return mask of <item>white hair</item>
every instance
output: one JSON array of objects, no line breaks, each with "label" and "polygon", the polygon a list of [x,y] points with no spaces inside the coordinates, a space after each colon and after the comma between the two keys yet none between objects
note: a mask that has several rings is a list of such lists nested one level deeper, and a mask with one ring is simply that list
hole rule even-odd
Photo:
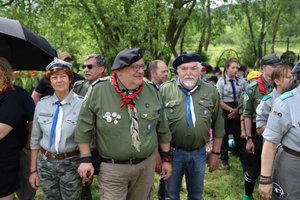
[{"label": "white hair", "polygon": [[[201,63],[197,61],[196,60],[198,70],[201,71],[202,67],[203,67]],[[177,74],[179,72],[179,68],[182,64],[178,66],[177,69]]]}]

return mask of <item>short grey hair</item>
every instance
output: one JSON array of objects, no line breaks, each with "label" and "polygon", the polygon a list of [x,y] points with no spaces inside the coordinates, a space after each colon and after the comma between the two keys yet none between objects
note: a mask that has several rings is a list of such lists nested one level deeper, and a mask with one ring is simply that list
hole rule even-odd
[{"label": "short grey hair", "polygon": [[104,57],[100,56],[102,55],[96,54],[90,54],[92,55],[88,55],[85,59],[85,61],[86,61],[93,58],[96,59],[97,66],[99,67],[104,66],[105,68],[105,61]]}]

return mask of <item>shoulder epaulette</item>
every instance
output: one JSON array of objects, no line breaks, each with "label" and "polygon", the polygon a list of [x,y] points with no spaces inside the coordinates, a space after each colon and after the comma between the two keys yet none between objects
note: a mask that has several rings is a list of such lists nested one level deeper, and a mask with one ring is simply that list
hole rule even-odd
[{"label": "shoulder epaulette", "polygon": [[105,76],[107,77],[103,77],[98,79],[93,83],[90,85],[93,87],[99,83],[102,82],[110,80],[110,76]]},{"label": "shoulder epaulette", "polygon": [[143,78],[143,79],[145,83],[150,85],[154,87],[157,91],[159,91],[159,87],[156,86],[153,82],[146,78]]},{"label": "shoulder epaulette", "polygon": [[82,84],[86,81],[84,80],[79,80],[75,82],[73,86],[73,87],[77,87],[77,86]]},{"label": "shoulder epaulette", "polygon": [[269,95],[265,95],[262,99],[262,101],[266,101],[272,97]]},{"label": "shoulder epaulette", "polygon": [[177,80],[174,78],[172,79],[167,81],[162,84],[161,86],[172,83],[173,83]]},{"label": "shoulder epaulette", "polygon": [[250,88],[251,88],[257,85],[258,83],[256,80],[252,82],[247,86]]},{"label": "shoulder epaulette", "polygon": [[283,101],[288,98],[293,96],[293,93],[289,91],[287,92],[286,92],[282,94],[281,94],[279,98]]},{"label": "shoulder epaulette", "polygon": [[39,101],[44,100],[48,98],[52,96],[50,95],[46,96],[43,97],[39,99],[41,100]]}]

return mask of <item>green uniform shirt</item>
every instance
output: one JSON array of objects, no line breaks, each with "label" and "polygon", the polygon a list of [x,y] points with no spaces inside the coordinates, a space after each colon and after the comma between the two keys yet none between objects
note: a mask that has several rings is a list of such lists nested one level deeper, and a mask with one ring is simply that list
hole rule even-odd
[{"label": "green uniform shirt", "polygon": [[[250,84],[249,85],[244,96],[244,101],[243,105],[244,107],[243,114],[245,117],[252,118],[252,122],[256,122],[256,109],[264,95],[262,94],[261,93],[258,86],[258,82],[256,81],[255,81]],[[264,94],[266,95],[270,93],[273,89],[272,85],[270,85],[263,77],[263,82],[264,86],[266,89],[267,94]]]},{"label": "green uniform shirt", "polygon": [[221,112],[220,99],[219,94],[215,87],[210,84],[204,82],[199,80],[198,83],[198,87],[192,94],[195,116],[196,117],[195,128],[191,122],[191,128],[188,128],[187,121],[186,100],[186,96],[183,92],[179,87],[180,84],[179,81],[172,80],[163,84],[160,90],[162,96],[163,102],[166,112],[169,125],[172,135],[172,144],[185,149],[189,150],[204,146],[209,140],[209,132],[211,127],[213,130],[213,134],[214,138],[223,137],[224,133],[224,120]]},{"label": "green uniform shirt", "polygon": [[91,138],[94,128],[96,129],[96,144],[101,156],[108,158],[119,160],[125,160],[137,158],[144,158],[150,156],[154,151],[157,146],[157,143],[169,143],[171,139],[171,136],[164,113],[159,94],[152,84],[144,82],[144,86],[141,92],[134,100],[138,115],[139,134],[141,142],[141,150],[139,153],[132,145],[132,139],[130,133],[130,124],[131,124],[128,113],[128,108],[126,104],[121,112],[120,107],[121,98],[115,90],[110,78],[108,77],[98,81],[87,94],[86,100],[83,104],[78,121],[77,128],[75,134],[75,141],[79,143],[90,143]]},{"label": "green uniform shirt", "polygon": [[77,94],[81,96],[85,96],[87,92],[90,85],[90,82],[85,80],[80,80],[76,82],[75,82],[73,87],[73,91]]}]

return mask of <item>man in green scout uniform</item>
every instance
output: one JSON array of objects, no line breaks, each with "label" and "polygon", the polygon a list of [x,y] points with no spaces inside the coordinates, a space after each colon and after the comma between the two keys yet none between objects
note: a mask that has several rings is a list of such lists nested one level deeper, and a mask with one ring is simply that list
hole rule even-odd
[{"label": "man in green scout uniform", "polygon": [[[82,66],[83,71],[85,80],[80,80],[74,83],[73,90],[77,94],[82,96],[86,96],[86,95],[91,84],[92,84],[100,78],[104,76],[105,72],[105,60],[101,55],[95,54],[91,54],[93,55],[88,55],[85,59],[84,63]],[[99,167],[99,163],[100,161],[97,149],[96,150],[94,139],[91,144],[94,168],[95,167],[97,168],[93,174],[98,175],[99,171],[98,169]],[[92,183],[92,179],[90,182],[84,183],[83,189],[82,190],[81,199],[90,200],[92,199],[92,197],[90,185]]]},{"label": "man in green scout uniform", "polygon": [[260,102],[263,97],[268,94],[273,90],[271,83],[271,74],[273,70],[277,65],[281,64],[281,60],[274,54],[270,54],[263,57],[260,62],[262,69],[262,74],[258,77],[257,81],[250,83],[248,87],[244,96],[244,101],[243,105],[244,107],[243,114],[245,122],[246,138],[246,151],[244,156],[245,162],[244,182],[245,186],[245,192],[243,200],[252,200],[252,197],[256,179],[259,176],[261,163],[261,154],[263,138],[261,135],[257,135],[256,130],[256,108]]},{"label": "man in green scout uniform", "polygon": [[157,147],[159,143],[163,153],[162,175],[166,180],[171,176],[170,149],[170,144],[171,136],[164,113],[159,94],[154,85],[144,81],[144,76],[145,64],[142,58],[142,51],[138,48],[122,50],[116,57],[112,67],[113,73],[111,77],[100,79],[94,84],[82,107],[78,121],[75,139],[79,144],[82,161],[78,169],[80,175],[84,181],[88,181],[94,170],[91,160],[91,155],[89,146],[94,128],[96,131],[96,143],[101,159],[100,172],[98,178],[98,184],[100,188],[100,199],[119,199],[121,200],[146,199],[152,198],[152,187],[154,183],[154,174],[155,162],[154,151]]},{"label": "man in green scout uniform", "polygon": [[90,55],[88,55],[85,59],[84,63],[82,66],[83,71],[85,80],[80,80],[74,83],[73,89],[75,93],[79,94],[77,95],[85,96],[87,92],[90,85],[98,79],[104,76],[105,72],[105,62],[104,58],[100,55],[94,54]]},{"label": "man in green scout uniform", "polygon": [[220,151],[222,140],[224,133],[224,120],[221,113],[220,99],[219,94],[214,86],[201,80],[200,79],[202,66],[198,54],[182,54],[175,59],[173,64],[174,70],[178,71],[178,78],[167,82],[163,84],[160,90],[167,116],[169,125],[172,135],[171,145],[173,149],[172,172],[171,178],[160,184],[160,189],[158,193],[159,199],[180,199],[181,184],[184,174],[187,183],[188,199],[198,200],[202,200],[204,178],[206,159],[206,144],[209,140],[209,132],[211,127],[213,130],[213,150],[208,162],[209,171],[213,171],[217,169],[219,164]]}]

